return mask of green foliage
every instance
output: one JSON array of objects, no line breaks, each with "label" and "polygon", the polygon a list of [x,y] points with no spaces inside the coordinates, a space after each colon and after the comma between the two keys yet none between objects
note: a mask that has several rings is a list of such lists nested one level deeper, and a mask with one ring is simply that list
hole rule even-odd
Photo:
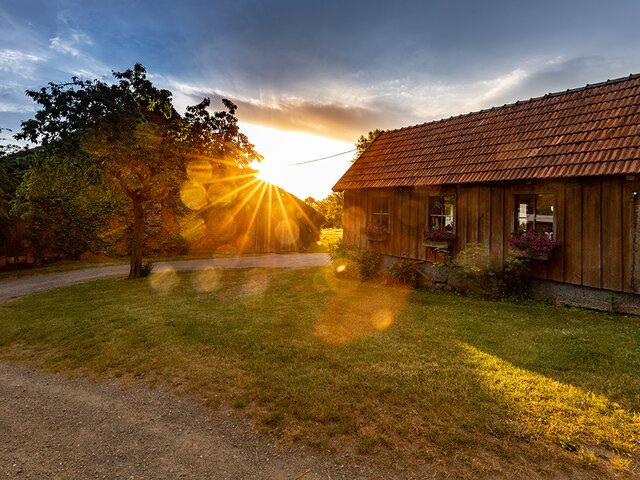
[{"label": "green foliage", "polygon": [[452,273],[458,277],[459,289],[468,294],[474,296],[492,299],[522,299],[527,297],[529,264],[526,260],[511,256],[507,257],[504,264],[490,255],[486,247],[479,244],[468,244],[466,248],[460,252],[451,265]]},{"label": "green foliage", "polygon": [[520,299],[526,299],[528,296],[530,265],[529,260],[509,255],[504,262],[503,269],[498,273],[499,281],[499,295],[501,298]]},{"label": "green foliage", "polygon": [[186,240],[178,233],[172,232],[161,238],[158,243],[158,253],[171,256],[186,255],[188,251],[188,244]]},{"label": "green foliage", "polygon": [[355,259],[354,259],[359,270],[361,280],[368,280],[373,278],[378,275],[383,256],[377,251],[369,249],[359,249]]},{"label": "green foliage", "polygon": [[49,257],[61,257],[76,259],[84,252],[97,250],[98,246],[97,238],[99,233],[110,217],[118,208],[118,201],[109,191],[104,189],[100,172],[89,167],[86,162],[86,157],[81,156],[69,157],[47,156],[41,151],[33,151],[23,157],[28,160],[29,166],[14,194],[12,212],[28,223],[28,238],[37,255],[42,259]]},{"label": "green foliage", "polygon": [[382,257],[380,253],[370,249],[361,249],[353,246],[343,241],[331,246],[330,255],[336,272],[345,276],[357,277],[364,281],[371,279],[378,275],[382,261]]},{"label": "green foliage", "polygon": [[421,280],[423,276],[419,266],[414,260],[404,259],[393,264],[388,270],[388,275],[393,281],[412,288],[418,288],[421,284]]},{"label": "green foliage", "polygon": [[206,98],[197,105],[187,107],[185,115],[175,127],[173,133],[176,139],[181,146],[188,148],[188,155],[193,158],[202,159],[203,155],[208,160],[223,167],[229,165],[245,167],[253,161],[259,161],[263,158],[254,149],[254,145],[250,143],[247,137],[239,131],[235,114],[238,106],[226,98],[221,100],[227,111],[217,111],[212,116],[209,112],[210,99]]},{"label": "green foliage", "polygon": [[[21,156],[17,153],[17,147],[10,145],[0,145],[0,242],[4,242],[9,236],[9,231],[15,224],[17,219],[11,214],[11,203],[22,177],[27,169]],[[0,128],[0,132],[4,130]]]},{"label": "green foliage", "polygon": [[305,202],[311,206],[324,216],[326,222],[321,226],[324,228],[342,228],[342,217],[344,201],[344,192],[333,192],[323,199],[317,200],[311,197],[306,197]]},{"label": "green foliage", "polygon": [[373,142],[384,130],[376,129],[374,131],[369,131],[367,136],[361,135],[355,144],[356,148],[356,156],[354,160],[358,158]]}]

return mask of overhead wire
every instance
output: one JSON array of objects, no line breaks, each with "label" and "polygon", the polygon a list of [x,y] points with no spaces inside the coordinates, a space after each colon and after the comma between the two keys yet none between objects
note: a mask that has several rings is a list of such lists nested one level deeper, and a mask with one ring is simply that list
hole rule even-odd
[{"label": "overhead wire", "polygon": [[300,162],[290,164],[286,165],[287,167],[292,166],[304,165],[305,164],[313,163],[326,160],[347,154],[357,151],[356,150],[355,148],[350,150],[327,156],[311,160]]}]

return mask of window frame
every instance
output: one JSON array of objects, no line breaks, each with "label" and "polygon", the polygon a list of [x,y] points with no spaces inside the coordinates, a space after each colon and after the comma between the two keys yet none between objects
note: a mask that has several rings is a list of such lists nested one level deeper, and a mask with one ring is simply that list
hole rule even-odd
[{"label": "window frame", "polygon": [[432,205],[432,199],[436,198],[440,198],[443,200],[443,204],[446,205],[445,198],[451,198],[452,213],[450,214],[451,219],[452,233],[456,233],[456,195],[452,193],[449,194],[431,194],[427,196],[425,215],[425,230],[434,230],[431,221],[432,217],[436,216],[443,219],[443,225],[440,229],[445,229],[447,224],[446,218],[449,216],[445,213],[441,215],[435,215],[431,213]]},{"label": "window frame", "polygon": [[[514,235],[521,233],[528,230],[532,230],[537,231],[538,224],[546,224],[551,226],[551,239],[556,240],[557,232],[557,196],[556,192],[523,192],[514,194],[514,203],[513,227],[512,231]],[[538,220],[538,217],[547,217],[548,215],[538,214],[539,196],[548,196],[552,198],[551,209],[551,220]],[[520,213],[520,205],[524,203],[520,199],[524,197],[528,197],[533,198],[532,214],[527,213],[524,217]],[[526,228],[526,224],[532,222],[532,228]],[[523,231],[521,228],[523,218],[525,227]]]},{"label": "window frame", "polygon": [[[370,204],[369,219],[369,226],[378,225],[384,225],[387,233],[391,233],[391,197],[388,195],[379,195],[381,194],[372,196]],[[379,204],[381,208],[377,209],[380,211],[375,211],[376,202],[380,202]],[[386,203],[386,213],[383,208]],[[385,222],[381,220],[387,220]]]}]

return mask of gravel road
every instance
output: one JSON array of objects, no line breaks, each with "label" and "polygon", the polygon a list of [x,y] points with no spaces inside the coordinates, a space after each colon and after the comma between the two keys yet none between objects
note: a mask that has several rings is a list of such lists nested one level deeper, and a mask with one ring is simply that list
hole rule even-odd
[{"label": "gravel road", "polygon": [[[8,301],[35,293],[89,281],[118,276],[127,277],[129,270],[129,265],[118,265],[120,266],[99,267],[52,273],[39,275],[35,274],[16,279],[0,279],[0,304]],[[298,268],[329,265],[330,261],[328,255],[324,253],[307,254],[301,253],[290,253],[286,254],[273,254],[252,256],[161,262],[156,264],[156,269],[171,268],[177,271],[185,271],[202,270],[212,268]]]},{"label": "gravel road", "polygon": [[172,395],[167,388],[150,388],[145,385],[126,385],[120,380],[93,382],[83,378],[72,379],[60,374],[44,373],[34,369],[0,363],[0,478],[19,479],[180,479],[286,479],[293,480],[390,478],[389,474],[354,465],[353,459],[320,454],[297,448],[280,449],[267,437],[256,434],[248,423],[231,412],[219,411],[213,415],[191,399]]}]

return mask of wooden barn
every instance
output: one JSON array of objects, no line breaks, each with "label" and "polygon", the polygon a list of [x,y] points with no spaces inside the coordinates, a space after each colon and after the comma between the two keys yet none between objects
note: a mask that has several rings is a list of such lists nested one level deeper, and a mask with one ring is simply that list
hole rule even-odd
[{"label": "wooden barn", "polygon": [[[483,244],[493,257],[503,261],[514,250],[509,241],[525,229],[543,233],[558,244],[550,255],[538,255],[531,261],[532,293],[558,303],[640,313],[640,74],[446,119],[382,133],[339,180],[333,190],[345,192],[344,237],[347,243],[363,248],[374,248],[389,257],[423,260],[428,264],[441,260],[437,246],[447,244],[453,259],[469,244]],[[446,244],[424,236],[434,232],[445,237]]]},{"label": "wooden barn", "polygon": [[196,238],[190,239],[186,236],[190,253],[207,253],[216,252],[241,254],[246,253],[280,253],[305,251],[319,240],[321,227],[325,220],[323,216],[313,208],[292,194],[276,186],[255,178],[251,178],[233,182],[223,182],[223,192],[228,190],[237,191],[236,198],[225,208],[205,208],[203,213],[196,214],[196,226],[185,229],[195,233]]}]

